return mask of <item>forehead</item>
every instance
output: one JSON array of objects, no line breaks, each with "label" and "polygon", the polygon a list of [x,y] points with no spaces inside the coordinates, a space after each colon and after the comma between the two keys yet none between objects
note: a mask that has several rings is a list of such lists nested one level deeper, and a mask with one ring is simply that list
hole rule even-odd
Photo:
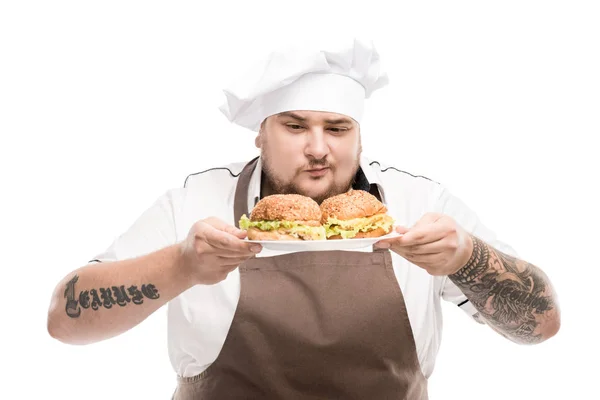
[{"label": "forehead", "polygon": [[331,112],[316,111],[304,110],[294,110],[280,113],[274,116],[277,119],[284,119],[289,118],[311,122],[337,122],[341,123],[345,122],[350,123],[354,122],[353,119],[345,115]]}]

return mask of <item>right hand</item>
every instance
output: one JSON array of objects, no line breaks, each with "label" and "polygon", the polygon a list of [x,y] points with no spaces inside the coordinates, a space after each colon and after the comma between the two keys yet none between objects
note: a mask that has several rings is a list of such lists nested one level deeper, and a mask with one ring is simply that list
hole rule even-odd
[{"label": "right hand", "polygon": [[259,244],[245,242],[246,232],[238,229],[214,217],[210,217],[195,223],[190,230],[186,239],[181,243],[182,255],[182,267],[189,272],[197,284],[212,285],[224,280],[228,274],[249,258],[253,257],[263,249]]}]

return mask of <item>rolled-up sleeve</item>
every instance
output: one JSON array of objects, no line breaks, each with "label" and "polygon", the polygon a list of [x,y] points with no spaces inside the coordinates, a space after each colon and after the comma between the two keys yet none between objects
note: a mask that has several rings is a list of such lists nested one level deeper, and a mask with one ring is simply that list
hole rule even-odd
[{"label": "rolled-up sleeve", "polygon": [[116,261],[138,257],[161,249],[176,243],[176,228],[175,215],[179,197],[181,196],[181,190],[170,190],[161,195],[151,206],[141,213],[129,228],[115,239],[108,248],[94,256],[89,262],[101,262]]},{"label": "rolled-up sleeve", "polygon": [[[497,237],[496,233],[482,223],[482,222],[474,211],[460,199],[454,195],[446,188],[440,186],[439,196],[436,203],[435,212],[447,215],[451,217],[465,230],[503,253],[518,257],[517,252],[509,245]],[[473,316],[477,313],[477,309],[469,302],[467,298],[462,292],[448,277],[444,277],[443,280],[441,293],[443,300],[448,301],[458,306],[469,315]]]}]

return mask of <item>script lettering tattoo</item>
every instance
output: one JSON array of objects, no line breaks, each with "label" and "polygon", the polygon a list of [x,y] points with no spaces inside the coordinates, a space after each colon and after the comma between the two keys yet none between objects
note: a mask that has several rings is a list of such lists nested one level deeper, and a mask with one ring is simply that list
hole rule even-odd
[{"label": "script lettering tattoo", "polygon": [[131,300],[127,294],[124,285],[123,285],[119,287],[115,286],[112,287],[113,293],[115,295],[117,304],[122,307],[126,305],[127,303],[131,302]]},{"label": "script lettering tattoo", "polygon": [[82,308],[87,309],[90,307],[90,298],[89,291],[85,290],[87,291],[82,291],[79,296],[79,302]]},{"label": "script lettering tattoo", "polygon": [[103,306],[108,309],[110,309],[116,302],[114,298],[112,296],[111,289],[109,288],[100,288],[101,296],[101,297],[103,301]]},{"label": "script lettering tattoo", "polygon": [[94,310],[98,310],[102,305],[102,303],[99,297],[96,289],[93,289],[89,291],[92,298],[91,308]]},{"label": "script lettering tattoo", "polygon": [[473,237],[473,253],[467,264],[457,272],[449,277],[462,291],[479,312],[480,318],[484,320],[497,331],[507,337],[523,343],[535,343],[544,339],[538,328],[547,313],[554,309],[555,305],[552,300],[551,289],[547,279],[543,272],[531,264],[503,253],[489,246],[477,238]]},{"label": "script lettering tattoo", "polygon": [[133,303],[138,305],[143,303],[143,296],[142,292],[138,290],[137,286],[132,286],[128,288],[129,295],[131,295],[131,298]]},{"label": "script lettering tattoo", "polygon": [[79,291],[79,296],[75,297],[75,285],[79,278],[76,274],[66,285],[64,293],[66,300],[65,310],[68,316],[72,318],[77,318],[81,315],[82,309],[91,309],[96,311],[101,308],[110,309],[115,305],[123,307],[130,303],[138,305],[143,304],[145,298],[152,300],[158,299],[160,295],[158,290],[154,284],[143,284],[140,291],[137,286],[133,285],[126,289],[125,285]]},{"label": "script lettering tattoo", "polygon": [[157,299],[161,296],[158,293],[158,291],[153,284],[150,284],[146,285],[142,285],[142,292],[144,296],[150,299]]}]

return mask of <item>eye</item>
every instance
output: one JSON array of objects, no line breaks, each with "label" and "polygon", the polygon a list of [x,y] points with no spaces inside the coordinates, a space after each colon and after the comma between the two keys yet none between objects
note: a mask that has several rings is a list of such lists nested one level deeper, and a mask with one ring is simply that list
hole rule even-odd
[{"label": "eye", "polygon": [[350,129],[343,127],[332,127],[327,129],[333,133],[337,134],[341,134],[346,132]]},{"label": "eye", "polygon": [[296,124],[287,124],[286,126],[293,131],[299,131],[303,129],[304,129],[304,127]]}]

